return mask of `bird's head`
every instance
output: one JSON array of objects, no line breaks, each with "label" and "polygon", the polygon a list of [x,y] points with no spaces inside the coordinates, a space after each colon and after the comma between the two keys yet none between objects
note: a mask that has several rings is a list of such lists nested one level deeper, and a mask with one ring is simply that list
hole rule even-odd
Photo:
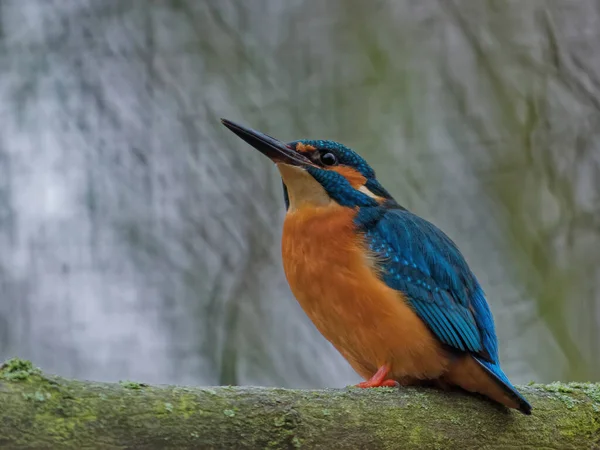
[{"label": "bird's head", "polygon": [[277,166],[283,179],[286,204],[289,210],[293,211],[306,206],[325,206],[336,203],[346,207],[357,207],[376,206],[386,201],[394,201],[390,195],[377,180],[374,171],[361,156],[340,143],[326,140],[301,140],[284,143],[267,135],[226,120],[222,119],[223,124],[242,139],[273,161]]}]

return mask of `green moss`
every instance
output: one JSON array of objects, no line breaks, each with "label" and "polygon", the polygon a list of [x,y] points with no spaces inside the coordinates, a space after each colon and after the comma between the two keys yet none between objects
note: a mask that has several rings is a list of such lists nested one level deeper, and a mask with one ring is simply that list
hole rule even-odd
[{"label": "green moss", "polygon": [[549,392],[568,393],[572,393],[576,392],[575,389],[568,384],[560,382],[554,382],[543,386],[545,390]]},{"label": "green moss", "polygon": [[554,382],[549,384],[538,384],[536,383],[528,385],[538,390],[552,393],[555,398],[562,401],[566,405],[568,409],[572,409],[577,403],[581,403],[583,401],[577,398],[577,394],[585,394],[592,402],[593,411],[598,412],[600,409],[600,385],[592,383],[574,382],[566,383],[558,382]]},{"label": "green moss", "polygon": [[190,418],[193,414],[203,414],[202,410],[198,409],[197,398],[194,394],[183,394],[178,398],[178,402],[173,403],[173,413],[178,415],[186,419]]},{"label": "green moss", "polygon": [[562,394],[556,393],[555,397],[559,399],[564,403],[567,408],[568,409],[572,409],[579,401],[569,396]]},{"label": "green moss", "polygon": [[40,369],[34,367],[30,361],[17,358],[13,358],[4,362],[0,367],[0,378],[3,379],[13,381],[24,381],[29,380],[32,375],[41,375]]},{"label": "green moss", "polygon": [[568,385],[574,388],[579,389],[585,393],[591,400],[595,402],[600,403],[600,384],[592,383],[573,382]]},{"label": "green moss", "polygon": [[600,443],[600,422],[589,416],[589,420],[585,420],[581,417],[565,415],[558,420],[558,429],[561,435],[568,438],[572,438],[578,436],[587,436],[587,437],[595,440]]},{"label": "green moss", "polygon": [[[28,391],[22,392],[22,397],[28,401],[35,402],[36,406],[32,411],[32,420],[36,425],[37,429],[44,430],[44,434],[54,443],[60,443],[59,447],[69,448],[73,446],[73,436],[82,430],[86,430],[90,423],[97,423],[98,418],[94,410],[93,402],[90,402],[90,398],[73,394],[72,390],[56,383],[45,383],[41,385],[53,391],[47,392],[42,390]],[[42,381],[46,378],[37,377],[38,381]],[[25,435],[23,439],[29,439]]]},{"label": "green moss", "polygon": [[274,426],[278,427],[282,427],[286,424],[286,420],[285,416],[278,416],[280,417],[276,417],[273,421]]},{"label": "green moss", "polygon": [[419,444],[421,441],[422,427],[416,424],[410,432],[409,437],[409,442],[414,445]]},{"label": "green moss", "polygon": [[[560,448],[590,448],[600,441],[600,415],[594,405],[600,409],[600,387],[587,383],[555,383],[524,388],[536,408],[532,417],[526,417],[515,412],[507,413],[474,396],[418,388],[362,390],[358,389],[313,391],[253,388],[213,388],[147,387],[140,383],[125,381],[121,385],[72,381],[38,374],[29,382],[0,382],[11,395],[5,395],[6,411],[27,411],[26,417],[10,413],[0,416],[7,424],[5,430],[17,429],[7,442],[20,444],[14,448],[33,448],[30,434],[19,434],[18,430],[33,424],[46,441],[56,448],[74,448],[83,442],[103,442],[109,448],[129,445],[141,436],[151,436],[157,448],[221,448],[217,444],[233,445],[230,430],[243,430],[243,448],[311,448],[322,439],[327,443],[340,444],[338,437],[348,433],[351,437],[345,443],[356,448],[395,448],[400,441],[402,448],[460,448],[461,439],[469,439],[469,443],[484,443],[480,448],[492,448],[485,445],[510,446],[515,437],[533,449],[574,442],[580,445]],[[530,432],[533,428],[542,430],[533,436]],[[24,369],[18,364],[13,367],[18,372]],[[586,441],[592,442],[591,446],[581,446]],[[163,443],[168,437],[170,447]],[[166,429],[178,431],[166,434]]]},{"label": "green moss", "polygon": [[145,387],[148,387],[148,384],[126,380],[122,380],[118,382],[121,386],[127,389],[136,390],[140,390]]},{"label": "green moss", "polygon": [[52,396],[49,392],[43,393],[39,391],[35,391],[34,393],[22,393],[23,398],[39,402],[43,402],[51,398]]},{"label": "green moss", "polygon": [[184,419],[188,419],[194,414],[198,415],[204,413],[198,407],[198,403],[193,399],[188,398],[190,397],[194,397],[189,394],[182,394],[181,397],[172,397],[168,399],[170,401],[158,400],[153,403],[152,411],[155,416],[174,415]]}]

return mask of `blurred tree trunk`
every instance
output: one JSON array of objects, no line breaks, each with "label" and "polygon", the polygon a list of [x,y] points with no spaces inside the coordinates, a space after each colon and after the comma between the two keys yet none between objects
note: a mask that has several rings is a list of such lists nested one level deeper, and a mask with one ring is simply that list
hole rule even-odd
[{"label": "blurred tree trunk", "polygon": [[540,385],[523,389],[535,408],[532,417],[506,411],[486,401],[469,395],[411,388],[399,389],[346,389],[314,391],[248,387],[219,387],[213,388],[157,387],[131,382],[116,384],[75,381],[44,375],[25,361],[11,360],[0,369],[0,447],[7,449],[62,448],[144,448],[228,448],[370,448],[545,448],[576,449],[597,448],[600,444],[600,386],[585,383]]}]

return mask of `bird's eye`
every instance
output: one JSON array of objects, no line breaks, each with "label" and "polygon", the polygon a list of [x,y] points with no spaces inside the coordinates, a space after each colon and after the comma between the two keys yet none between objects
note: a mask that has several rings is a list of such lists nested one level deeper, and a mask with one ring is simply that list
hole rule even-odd
[{"label": "bird's eye", "polygon": [[336,156],[332,153],[329,152],[321,154],[320,159],[323,165],[327,166],[331,166],[336,165],[338,161]]}]

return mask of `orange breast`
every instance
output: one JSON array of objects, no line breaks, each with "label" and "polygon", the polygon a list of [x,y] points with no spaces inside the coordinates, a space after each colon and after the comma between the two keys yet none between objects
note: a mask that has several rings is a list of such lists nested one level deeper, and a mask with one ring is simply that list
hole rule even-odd
[{"label": "orange breast", "polygon": [[408,305],[400,293],[390,288],[378,278],[363,239],[353,227],[354,210],[335,205],[324,207],[306,207],[287,214],[284,226],[282,248],[285,273],[292,291],[305,312],[325,338],[330,341],[362,377],[369,378],[385,363],[391,366],[391,377],[403,384],[409,384],[420,379],[435,379],[445,372],[449,363],[449,357],[429,330]]}]

